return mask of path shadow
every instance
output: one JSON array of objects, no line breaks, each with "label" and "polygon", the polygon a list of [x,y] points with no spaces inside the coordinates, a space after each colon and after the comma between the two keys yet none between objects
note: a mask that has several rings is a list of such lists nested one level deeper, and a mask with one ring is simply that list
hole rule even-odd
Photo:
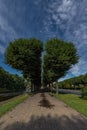
[{"label": "path shadow", "polygon": [[[59,117],[56,115],[53,117],[50,115],[45,116],[41,115],[43,116],[38,117],[40,116],[32,116],[29,122],[26,123],[22,122],[15,122],[14,124],[10,125],[9,125],[2,130],[86,130],[87,130],[87,120],[83,118],[81,119],[79,119],[79,117],[72,116],[72,118],[66,117],[68,116],[63,116]],[[1,130],[3,129],[0,129]]]},{"label": "path shadow", "polygon": [[44,93],[41,93],[41,97],[43,98],[39,101],[39,106],[51,109],[56,105],[51,104],[49,100],[48,101]]}]

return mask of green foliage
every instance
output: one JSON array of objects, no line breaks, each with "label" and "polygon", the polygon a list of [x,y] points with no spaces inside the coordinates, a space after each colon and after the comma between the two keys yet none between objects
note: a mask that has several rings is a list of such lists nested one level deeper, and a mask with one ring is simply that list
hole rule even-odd
[{"label": "green foliage", "polygon": [[63,101],[74,109],[86,116],[87,116],[87,100],[84,100],[78,96],[73,94],[61,94],[58,96],[57,96],[54,94],[52,95],[59,99]]},{"label": "green foliage", "polygon": [[87,99],[87,87],[86,87],[82,89],[81,92],[81,96],[83,99]]},{"label": "green foliage", "polygon": [[76,64],[78,61],[78,57],[76,52],[77,52],[75,47],[74,44],[65,42],[65,41],[60,40],[56,38],[55,38],[53,39],[52,39],[46,42],[46,55],[44,57],[44,82],[53,82],[57,80],[66,74],[69,69],[70,69],[72,65]]},{"label": "green foliage", "polygon": [[25,88],[25,82],[23,77],[19,77],[18,75],[14,75],[9,73],[6,71],[1,67],[0,68],[0,89],[1,91],[0,92],[8,92],[8,90],[11,91],[18,91],[26,89]]},{"label": "green foliage", "polygon": [[[27,79],[29,78],[31,82],[31,87],[32,85],[36,86],[36,89],[38,89],[41,84],[41,53],[43,49],[43,46],[41,41],[37,39],[33,38],[29,39],[19,39],[14,41],[10,43],[5,53],[5,62],[10,65],[10,66],[14,68],[22,71],[24,77]],[[46,46],[45,51],[46,49],[46,55],[44,56],[43,77],[43,81],[46,85],[55,81],[56,81],[67,73],[67,72],[71,67],[73,65],[77,63],[78,62],[78,58],[74,44],[65,42],[65,41],[60,40],[56,38],[49,40],[46,42]]]},{"label": "green foliage", "polygon": [[14,41],[10,43],[6,51],[5,56],[5,62],[11,66],[12,67],[22,71],[23,74],[26,79],[29,77],[32,83],[37,86],[40,86],[41,82],[41,53],[43,48],[42,46],[42,42],[40,40],[33,38],[29,39],[19,39]]},{"label": "green foliage", "polygon": [[81,76],[71,78],[63,81],[59,82],[59,86],[62,88],[67,89],[81,89],[87,86],[87,74],[83,75],[79,75]]}]

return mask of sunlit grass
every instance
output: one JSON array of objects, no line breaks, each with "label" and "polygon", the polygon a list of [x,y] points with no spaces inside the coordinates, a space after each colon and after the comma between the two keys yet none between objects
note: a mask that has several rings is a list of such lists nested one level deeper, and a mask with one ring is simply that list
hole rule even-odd
[{"label": "sunlit grass", "polygon": [[86,116],[87,116],[87,100],[84,100],[78,96],[73,94],[59,94],[57,97],[56,94],[52,94],[52,95],[61,100],[76,110],[82,114]]},{"label": "sunlit grass", "polygon": [[19,97],[12,99],[14,100],[9,101],[6,103],[0,106],[0,116],[4,115],[6,113],[11,110],[19,104],[21,103],[29,97],[29,95],[25,94],[26,95],[17,96]]}]

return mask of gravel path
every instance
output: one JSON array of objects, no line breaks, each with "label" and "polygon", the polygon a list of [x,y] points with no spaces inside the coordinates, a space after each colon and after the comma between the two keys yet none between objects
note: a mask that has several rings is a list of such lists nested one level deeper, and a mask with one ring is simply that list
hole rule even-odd
[{"label": "gravel path", "polygon": [[19,105],[14,109],[10,112],[7,113],[7,114],[0,118],[0,130],[87,130],[87,118],[83,116],[71,108],[67,106],[67,105],[51,96],[47,93],[39,93],[28,99],[23,103]]}]

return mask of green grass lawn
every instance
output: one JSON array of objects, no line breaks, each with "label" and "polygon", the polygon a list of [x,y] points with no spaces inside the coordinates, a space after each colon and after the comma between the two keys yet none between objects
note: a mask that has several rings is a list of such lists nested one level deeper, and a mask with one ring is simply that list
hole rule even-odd
[{"label": "green grass lawn", "polygon": [[21,103],[29,97],[29,95],[25,94],[26,95],[22,95],[12,99],[13,100],[9,101],[6,103],[0,106],[0,117],[6,113],[11,110],[16,106]]},{"label": "green grass lawn", "polygon": [[56,96],[56,94],[52,94],[52,95],[61,100],[68,105],[82,114],[86,116],[87,116],[87,100],[84,100],[79,97],[79,96],[72,94],[59,94],[59,96]]}]

